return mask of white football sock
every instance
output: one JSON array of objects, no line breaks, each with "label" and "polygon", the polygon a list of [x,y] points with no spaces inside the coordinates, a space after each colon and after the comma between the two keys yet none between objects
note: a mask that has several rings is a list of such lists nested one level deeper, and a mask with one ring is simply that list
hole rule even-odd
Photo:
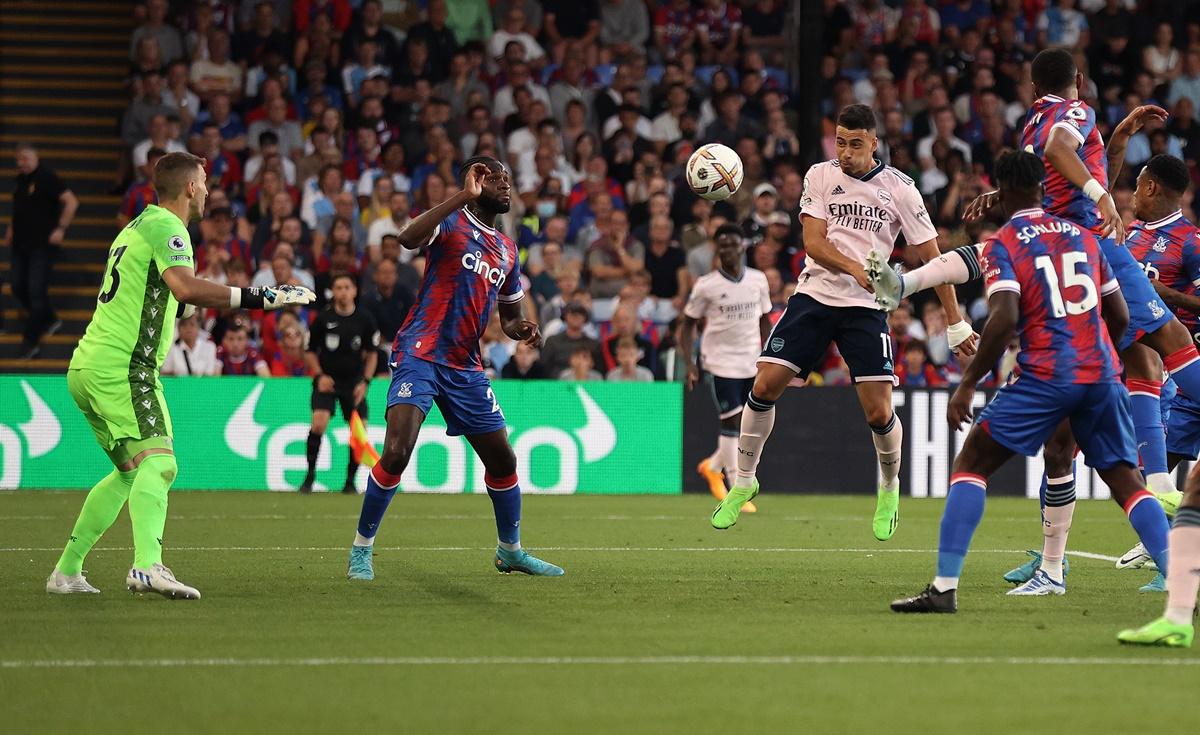
[{"label": "white football sock", "polygon": [[353,545],[362,547],[363,546],[373,546],[374,541],[374,537],[369,538],[365,537],[360,534],[356,532],[356,536]]},{"label": "white football sock", "polygon": [[714,468],[721,470],[732,476],[736,474],[737,470],[738,446],[739,436],[721,434],[718,440],[718,448],[715,454],[717,458]]},{"label": "white football sock", "polygon": [[1176,492],[1177,488],[1173,482],[1169,473],[1164,472],[1147,475],[1146,480],[1148,486],[1152,493],[1159,494],[1170,494]]},{"label": "white football sock", "polygon": [[957,588],[959,581],[959,577],[947,577],[935,576],[933,583],[933,587],[940,592],[945,592]]},{"label": "white football sock", "polygon": [[[775,408],[773,402],[766,404],[756,399],[752,394],[742,415],[741,432],[738,438],[737,473],[737,485],[744,487],[753,485],[757,466],[764,446],[772,431],[775,418]],[[766,410],[756,410],[763,407]]]},{"label": "white football sock", "polygon": [[942,255],[915,269],[903,274],[902,282],[903,286],[902,293],[905,298],[917,292],[947,284],[962,284],[979,277],[978,251],[975,245],[969,245]]},{"label": "white football sock", "polygon": [[893,413],[891,418],[884,427],[872,427],[872,437],[876,450],[879,464],[881,479],[881,488],[887,491],[897,491],[899,487],[898,478],[901,466],[901,458],[903,439],[903,427],[897,415]]}]

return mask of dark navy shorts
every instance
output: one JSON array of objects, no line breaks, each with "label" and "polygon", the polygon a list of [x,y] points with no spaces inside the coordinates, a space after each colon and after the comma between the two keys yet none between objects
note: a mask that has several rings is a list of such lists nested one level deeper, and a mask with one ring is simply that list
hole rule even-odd
[{"label": "dark navy shorts", "polygon": [[423,413],[427,414],[435,402],[446,422],[448,436],[488,434],[506,428],[505,419],[486,374],[482,371],[460,370],[411,356],[403,356],[393,352],[391,356],[392,377],[388,392],[387,407],[403,404],[417,406]]},{"label": "dark navy shorts", "polygon": [[1181,455],[1194,460],[1200,457],[1200,404],[1185,394],[1178,392],[1172,380],[1164,384],[1161,400],[1164,423],[1166,430],[1166,449],[1169,454]]},{"label": "dark navy shorts", "polygon": [[977,424],[998,443],[1018,454],[1034,457],[1064,419],[1069,419],[1072,432],[1088,466],[1097,469],[1108,469],[1122,463],[1138,467],[1138,457],[1129,397],[1125,387],[1118,383],[1084,384],[1055,384],[1024,375],[1000,389],[979,415]]},{"label": "dark navy shorts", "polygon": [[855,382],[886,381],[896,385],[893,366],[892,346],[885,312],[867,307],[835,307],[824,304],[805,294],[797,293],[789,299],[786,309],[771,332],[758,361],[785,365],[795,371],[801,380],[806,379],[825,355],[831,342],[836,344]]},{"label": "dark navy shorts", "polygon": [[726,378],[710,374],[710,385],[714,401],[718,411],[719,418],[723,420],[733,416],[741,412],[753,386],[754,378]]},{"label": "dark navy shorts", "polygon": [[1122,295],[1127,304],[1130,317],[1129,326],[1117,347],[1122,352],[1146,334],[1154,333],[1173,319],[1173,315],[1159,297],[1142,267],[1125,246],[1118,244],[1113,238],[1101,238],[1099,242],[1120,286]]}]

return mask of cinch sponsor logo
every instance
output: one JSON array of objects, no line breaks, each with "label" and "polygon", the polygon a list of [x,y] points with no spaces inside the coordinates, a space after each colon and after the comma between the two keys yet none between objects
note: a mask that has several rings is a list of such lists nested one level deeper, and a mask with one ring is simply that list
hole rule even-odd
[{"label": "cinch sponsor logo", "polygon": [[506,275],[502,269],[498,268],[492,268],[484,259],[483,253],[479,250],[474,252],[468,252],[463,255],[461,261],[464,268],[481,276],[489,283],[499,287],[503,285],[506,279]]}]

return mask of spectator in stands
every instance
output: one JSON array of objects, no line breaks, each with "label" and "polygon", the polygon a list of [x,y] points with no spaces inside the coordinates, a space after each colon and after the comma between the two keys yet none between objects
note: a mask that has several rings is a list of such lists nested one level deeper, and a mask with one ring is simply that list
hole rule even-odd
[{"label": "spectator in stands", "polygon": [[616,347],[616,365],[607,372],[605,380],[612,382],[654,382],[654,374],[648,369],[639,363],[639,357],[642,351],[633,338],[623,337],[618,340]]},{"label": "spectator in stands", "polygon": [[164,375],[193,376],[198,375],[209,376],[220,375],[222,371],[222,363],[217,360],[217,349],[207,333],[200,329],[200,319],[196,314],[177,321],[176,332],[177,336],[169,350],[160,371]]},{"label": "spectator in stands", "polygon": [[207,111],[201,113],[193,124],[192,135],[196,136],[201,133],[205,125],[211,123],[217,126],[220,134],[221,146],[225,151],[238,154],[245,150],[247,144],[246,131],[238,114],[232,110],[232,103],[229,95],[222,93],[217,93],[207,101]]},{"label": "spectator in stands", "polygon": [[280,338],[278,346],[272,354],[270,360],[270,375],[280,377],[302,377],[311,376],[311,370],[305,359],[305,332],[297,322],[284,327],[280,331]]},{"label": "spectator in stands", "polygon": [[359,8],[359,19],[344,36],[343,43],[348,57],[357,58],[358,50],[363,43],[370,42],[376,45],[378,61],[385,66],[391,66],[398,59],[400,49],[395,37],[383,24],[383,10],[381,0],[364,0]]},{"label": "spectator in stands", "polygon": [[146,21],[133,31],[130,44],[130,59],[136,59],[140,42],[144,38],[151,37],[156,40],[162,56],[163,63],[168,63],[184,57],[184,45],[178,30],[167,23],[168,0],[149,0],[146,4]]},{"label": "spectator in stands", "polygon": [[896,376],[901,386],[912,387],[940,387],[948,385],[948,381],[938,368],[930,362],[925,345],[919,340],[911,340],[905,345],[902,361],[896,365]]},{"label": "spectator in stands", "polygon": [[610,371],[618,366],[617,346],[621,340],[633,341],[638,350],[635,362],[648,369],[653,376],[659,369],[657,352],[654,344],[642,334],[643,324],[634,305],[624,304],[612,314],[611,333],[601,344],[601,353],[602,361],[598,363],[605,372]]},{"label": "spectator in stands", "polygon": [[345,179],[341,168],[334,165],[326,165],[322,169],[317,179],[306,183],[302,197],[300,215],[305,224],[311,229],[318,229],[321,218],[329,218],[335,214],[334,200],[339,194],[349,190],[349,185]]},{"label": "spectator in stands", "polygon": [[152,171],[159,158],[166,154],[161,148],[150,148],[147,152],[146,163],[138,168],[138,177],[125,194],[122,201],[121,207],[117,214],[117,225],[122,228],[135,218],[150,204],[157,204],[157,196],[152,183]]},{"label": "spectator in stands", "polygon": [[545,369],[539,358],[540,354],[538,350],[525,342],[518,342],[516,346],[512,357],[503,368],[500,373],[501,379],[543,379],[547,377]]},{"label": "spectator in stands", "polygon": [[[378,261],[380,257],[380,247],[384,237],[390,235],[398,235],[403,228],[410,220],[409,213],[411,206],[407,192],[395,191],[388,197],[390,216],[376,220],[369,225],[367,237],[367,249],[368,259],[373,263]],[[407,261],[411,260],[415,252],[405,249],[403,258]]]},{"label": "spectator in stands", "polygon": [[208,35],[209,59],[197,59],[192,64],[190,74],[191,86],[202,101],[209,101],[217,94],[224,94],[235,100],[240,100],[243,89],[243,68],[230,59],[230,37],[224,30],[214,29]]},{"label": "spectator in stands", "polygon": [[[288,119],[288,102],[280,96],[267,103],[266,118],[252,123],[247,134],[252,151],[261,151],[261,136],[268,132],[275,134],[275,150],[285,159],[294,159],[303,152],[304,142],[299,123]],[[294,182],[294,163],[292,178]]]},{"label": "spectator in stands", "polygon": [[491,36],[487,43],[487,47],[490,59],[497,61],[503,56],[507,45],[511,42],[516,42],[524,48],[524,60],[537,67],[543,66],[545,59],[545,50],[526,29],[526,19],[524,9],[514,4],[507,10],[503,23]]},{"label": "spectator in stands", "polygon": [[288,284],[304,286],[315,292],[317,288],[312,274],[305,269],[295,266],[296,257],[293,245],[286,241],[281,241],[275,247],[268,262],[268,267],[258,270],[251,282],[251,286],[260,288],[266,286],[270,287]]},{"label": "spectator in stands", "polygon": [[132,151],[132,160],[134,168],[140,172],[147,164],[147,153],[152,148],[157,148],[165,152],[186,152],[185,146],[180,142],[171,138],[167,114],[157,113],[150,117],[147,126],[148,137],[134,145]]},{"label": "spectator in stands", "polygon": [[153,118],[160,115],[165,118],[172,113],[172,109],[165,103],[163,95],[163,80],[159,71],[155,70],[143,74],[141,78],[141,94],[131,101],[123,115],[121,125],[121,139],[128,147],[133,148],[150,136],[150,125]]},{"label": "spectator in stands", "polygon": [[319,18],[327,19],[338,36],[345,32],[350,25],[352,17],[350,3],[346,0],[293,0],[293,14],[296,31],[303,34],[310,25]]},{"label": "spectator in stands", "polygon": [[493,32],[493,26],[491,14],[487,0],[455,0],[446,4],[448,11],[446,24],[453,32],[455,39],[461,44],[473,41],[481,41],[486,42]]},{"label": "spectator in stands", "polygon": [[672,237],[672,224],[666,216],[657,216],[651,219],[649,226],[649,241],[645,254],[644,264],[651,280],[650,295],[656,303],[653,319],[656,323],[664,324],[675,318],[682,309],[690,284],[685,254]]},{"label": "spectator in stands", "polygon": [[30,144],[18,143],[15,152],[17,176],[14,183],[10,221],[3,243],[10,253],[10,276],[13,295],[27,314],[19,354],[22,359],[32,359],[38,356],[43,335],[56,333],[63,326],[51,304],[49,293],[53,267],[79,204],[78,199],[57,174],[41,163],[37,152]]},{"label": "spectator in stands", "polygon": [[210,120],[202,124],[197,146],[193,148],[205,159],[205,171],[210,189],[221,189],[234,196],[240,195],[243,179],[241,165],[235,153],[226,148],[228,141],[223,141],[218,123]]},{"label": "spectator in stands", "polygon": [[597,223],[601,233],[588,248],[586,261],[590,279],[589,290],[599,311],[598,318],[603,321],[611,312],[612,305],[600,305],[599,300],[610,302],[620,291],[632,274],[643,269],[645,261],[644,246],[630,237],[627,214],[621,210],[614,210],[605,218]]},{"label": "spectator in stands", "polygon": [[431,63],[433,79],[440,80],[446,76],[449,61],[456,48],[470,39],[457,37],[457,29],[448,23],[448,12],[446,0],[431,0],[428,4],[427,21],[415,25],[409,30],[408,39],[422,39],[426,45]]},{"label": "spectator in stands", "polygon": [[585,346],[581,345],[574,348],[570,353],[568,367],[558,373],[558,379],[563,381],[586,382],[603,381],[604,377],[601,373],[594,369],[596,364],[594,360],[593,351]]},{"label": "spectator in stands", "polygon": [[264,169],[264,162],[274,161],[278,168],[276,172],[287,187],[294,187],[296,180],[296,165],[291,159],[281,154],[278,136],[273,130],[266,129],[254,136],[252,125],[251,137],[256,141],[256,153],[247,160],[244,172],[244,180],[248,187],[247,200],[251,199],[249,192],[249,186],[260,184],[260,174]]},{"label": "spectator in stands", "polygon": [[[360,305],[373,316],[383,340],[382,348],[385,352],[390,349],[391,342],[403,323],[415,301],[415,293],[397,283],[398,265],[394,260],[381,260],[375,265],[372,276],[373,289],[360,298]],[[386,366],[388,355],[382,355],[381,366]]]},{"label": "spectator in stands", "polygon": [[591,359],[587,369],[602,362],[598,343],[583,332],[590,316],[588,309],[579,302],[569,302],[562,308],[564,330],[547,338],[542,351],[542,361],[548,375],[558,376],[571,367],[572,353],[578,348],[582,348],[590,353]]},{"label": "spectator in stands", "polygon": [[250,346],[247,328],[243,323],[234,321],[225,328],[220,347],[216,350],[216,357],[221,366],[220,374],[225,376],[234,375],[242,376],[253,375],[260,377],[268,377],[270,373],[266,362],[254,347]]},{"label": "spectator in stands", "polygon": [[[568,45],[584,49],[591,54],[595,54],[595,43],[600,33],[599,0],[544,0],[543,30],[554,60],[561,61]],[[588,58],[589,66],[595,64],[598,59]]]}]

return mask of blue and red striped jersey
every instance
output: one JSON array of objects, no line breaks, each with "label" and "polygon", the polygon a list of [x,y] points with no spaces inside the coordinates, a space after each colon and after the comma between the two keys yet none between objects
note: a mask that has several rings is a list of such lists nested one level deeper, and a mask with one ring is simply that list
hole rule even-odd
[{"label": "blue and red striped jersey", "polygon": [[398,357],[412,356],[457,369],[479,371],[483,369],[479,353],[479,342],[496,301],[515,303],[523,298],[517,246],[511,238],[483,224],[464,207],[445,218],[435,230],[426,251],[427,263],[416,302],[396,336],[392,347]]},{"label": "blue and red striped jersey", "polygon": [[1019,211],[985,243],[981,264],[988,296],[1000,291],[1013,291],[1020,296],[1019,330],[1021,346],[1018,362],[1021,372],[1047,382],[1086,384],[1119,382],[1121,372],[1117,354],[1101,316],[1100,298],[1120,288],[1095,236],[1078,224],[1048,214],[1039,208]]},{"label": "blue and red striped jersey", "polygon": [[[1148,277],[1176,291],[1191,295],[1200,294],[1200,230],[1184,216],[1180,209],[1169,216],[1155,222],[1135,221],[1128,227],[1125,245],[1142,265]],[[1193,335],[1200,331],[1200,315],[1177,308],[1174,313]]]},{"label": "blue and red striped jersey", "polygon": [[[1096,126],[1096,114],[1083,100],[1066,100],[1053,95],[1047,95],[1035,101],[1029,111],[1021,139],[1022,148],[1045,161],[1045,149],[1053,129],[1065,130],[1077,142],[1081,160],[1092,177],[1107,189],[1108,185],[1107,163],[1103,140]],[[1097,205],[1053,167],[1047,164],[1043,208],[1049,214],[1083,225],[1098,234],[1102,223]]]}]

